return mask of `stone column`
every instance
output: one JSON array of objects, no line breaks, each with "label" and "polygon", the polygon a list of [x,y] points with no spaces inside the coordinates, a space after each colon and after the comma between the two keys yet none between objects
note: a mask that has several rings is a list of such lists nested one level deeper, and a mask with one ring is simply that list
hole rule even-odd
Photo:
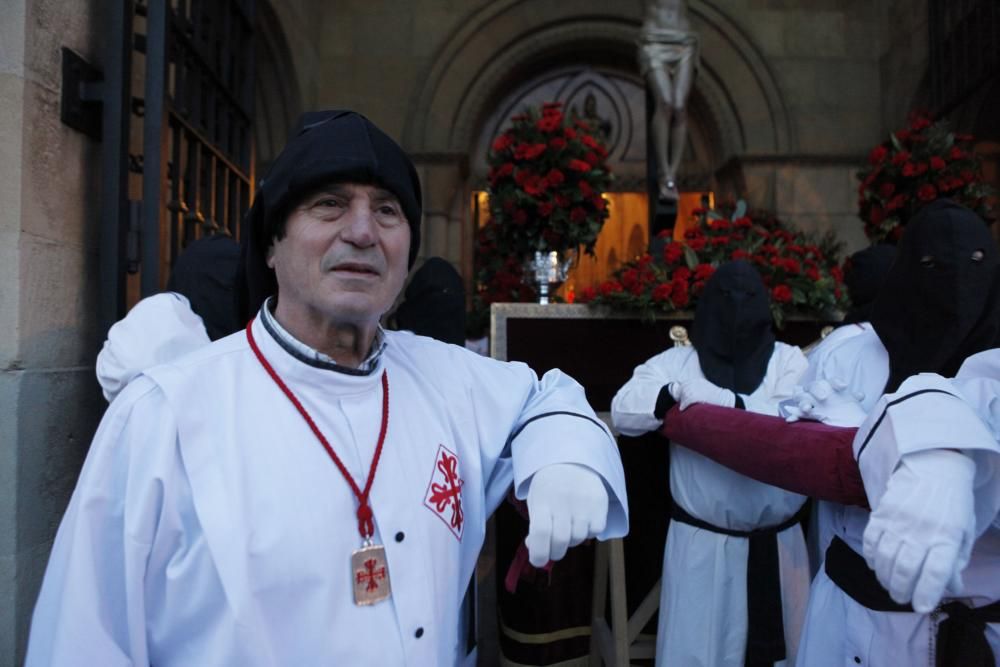
[{"label": "stone column", "polygon": [[7,0],[0,11],[0,319],[0,664],[21,664],[32,610],[53,537],[104,404],[92,371],[101,336],[97,330],[97,273],[99,145],[60,123],[61,47],[68,46],[92,63],[100,64],[100,38],[95,12],[69,0]]},{"label": "stone column", "polygon": [[747,194],[749,207],[771,210],[777,217],[803,231],[821,235],[833,230],[844,244],[844,256],[868,245],[861,222],[857,216],[857,181],[854,175],[864,160],[863,156],[809,155],[769,155],[765,156],[743,156],[730,159],[716,174],[720,196]]},{"label": "stone column", "polygon": [[467,185],[468,169],[468,158],[464,154],[444,153],[419,153],[412,156],[421,178],[423,193],[423,206],[422,237],[418,260],[433,256],[439,256],[453,263],[467,281],[471,275],[472,249],[472,233],[467,227],[470,223],[470,192]]}]

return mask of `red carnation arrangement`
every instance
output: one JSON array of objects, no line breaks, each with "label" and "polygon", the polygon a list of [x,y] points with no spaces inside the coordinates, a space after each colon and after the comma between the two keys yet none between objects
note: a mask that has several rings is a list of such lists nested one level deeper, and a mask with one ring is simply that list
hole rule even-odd
[{"label": "red carnation arrangement", "polygon": [[945,121],[934,122],[924,114],[915,114],[906,128],[891,134],[888,140],[872,149],[868,157],[868,163],[859,173],[859,216],[864,223],[866,236],[874,243],[898,241],[908,220],[924,205],[941,197],[947,197],[984,215],[988,213],[988,198],[992,189],[982,181],[979,162],[972,149],[973,136],[952,133]]},{"label": "red carnation arrangement", "polygon": [[530,109],[511,118],[512,125],[493,141],[487,160],[491,223],[497,225],[495,236],[499,251],[522,259],[535,251],[562,251],[583,246],[590,253],[608,214],[607,203],[601,196],[611,183],[611,173],[606,163],[607,149],[595,136],[590,125],[581,119],[571,118],[564,114],[559,103],[545,103],[540,110]]},{"label": "red carnation arrangement", "polygon": [[645,318],[652,318],[659,314],[693,310],[706,283],[718,266],[727,261],[743,259],[754,265],[761,274],[765,285],[770,291],[772,313],[778,326],[782,326],[786,316],[793,313],[814,315],[844,308],[847,304],[842,271],[838,264],[839,245],[830,234],[816,243],[801,232],[791,230],[774,216],[760,211],[741,216],[733,216],[731,211],[695,209],[696,225],[686,231],[683,241],[670,240],[663,248],[662,257],[655,258],[648,254],[624,265],[608,281],[581,291],[576,300],[580,302],[638,313]]},{"label": "red carnation arrangement", "polygon": [[522,283],[522,263],[535,251],[565,251],[582,247],[590,254],[608,213],[606,200],[601,196],[613,179],[606,161],[608,152],[587,121],[564,114],[560,103],[546,103],[539,109],[531,109],[512,117],[510,127],[494,140],[487,158],[490,219],[478,231],[474,257],[477,285],[469,329],[481,328],[488,319],[489,305],[494,302],[534,301],[535,289]]}]

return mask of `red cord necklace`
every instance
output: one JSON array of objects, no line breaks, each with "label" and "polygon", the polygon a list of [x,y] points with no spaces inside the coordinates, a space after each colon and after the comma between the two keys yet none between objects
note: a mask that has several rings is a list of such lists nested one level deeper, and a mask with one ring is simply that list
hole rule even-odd
[{"label": "red cord necklace", "polygon": [[347,482],[358,501],[357,517],[358,529],[363,541],[362,548],[352,552],[351,563],[355,602],[359,605],[370,605],[390,597],[391,590],[384,546],[374,544],[371,539],[374,532],[373,514],[369,502],[370,492],[381,455],[387,430],[389,411],[389,386],[387,372],[383,370],[381,381],[383,392],[381,424],[377,444],[365,486],[362,491],[308,412],[267,360],[257,345],[252,332],[253,318],[245,328],[248,342],[260,364],[301,415]]}]

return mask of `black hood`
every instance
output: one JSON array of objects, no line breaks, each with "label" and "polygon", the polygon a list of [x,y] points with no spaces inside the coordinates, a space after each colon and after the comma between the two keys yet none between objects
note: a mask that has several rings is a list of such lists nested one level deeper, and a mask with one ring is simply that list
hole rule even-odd
[{"label": "black hood", "polygon": [[377,185],[386,188],[398,198],[411,230],[409,265],[413,265],[419,247],[422,210],[421,188],[417,172],[405,152],[388,136],[362,115],[350,111],[333,110],[306,113],[299,120],[286,146],[275,159],[266,176],[259,183],[255,198],[244,222],[242,233],[243,257],[239,279],[238,309],[245,322],[256,313],[265,299],[278,291],[274,273],[266,264],[266,254],[292,208],[317,188],[330,183],[347,181]]},{"label": "black hood", "polygon": [[897,257],[873,306],[871,321],[889,356],[890,373],[885,392],[895,391],[906,378],[921,372],[933,372],[952,378],[966,357],[992,347],[1000,330],[1000,300],[998,292],[1000,273],[1000,257],[987,225],[976,213],[949,200],[940,200],[925,207],[908,224],[899,245]]},{"label": "black hood", "polygon": [[218,234],[199,239],[189,244],[176,260],[167,284],[167,290],[181,294],[189,300],[192,311],[201,318],[212,341],[217,340],[240,329],[234,297],[234,286],[240,255],[240,245],[229,236]]},{"label": "black hood", "polygon": [[433,257],[426,260],[413,276],[405,292],[405,301],[395,312],[396,327],[445,342],[463,345],[465,340],[465,291],[461,276],[451,264],[442,258]]},{"label": "black hood", "polygon": [[850,256],[844,274],[844,281],[851,303],[849,310],[845,314],[843,324],[857,323],[870,321],[872,304],[883,285],[896,256],[897,250],[895,246],[884,244],[878,244],[859,251]]},{"label": "black hood", "polygon": [[708,281],[698,303],[693,326],[692,339],[703,375],[714,384],[744,394],[752,393],[763,380],[774,346],[775,338],[773,333],[769,296],[758,271],[744,260],[722,264]]}]

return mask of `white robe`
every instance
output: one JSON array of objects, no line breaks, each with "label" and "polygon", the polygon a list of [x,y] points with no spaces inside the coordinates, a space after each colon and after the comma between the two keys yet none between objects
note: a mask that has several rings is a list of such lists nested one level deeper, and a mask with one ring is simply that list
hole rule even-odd
[{"label": "white robe", "polygon": [[[364,608],[353,604],[349,555],[360,546],[354,494],[299,414],[265,373],[241,331],[134,379],[111,405],[100,426],[56,539],[33,619],[26,665],[288,666],[307,665],[449,665],[466,659],[459,619],[461,604],[483,541],[486,520],[512,483],[522,499],[535,471],[554,462],[577,462],[603,477],[610,496],[608,525],[600,539],[622,536],[628,531],[624,478],[614,441],[587,404],[581,386],[555,369],[539,380],[526,365],[493,361],[456,347],[406,333],[391,333],[377,370],[369,376],[354,376],[313,367],[292,357],[264,330],[258,318],[252,329],[263,353],[307,409],[355,479],[364,484],[377,439],[382,409],[381,371],[389,372],[389,429],[371,493],[376,542],[386,547],[392,599]],[[457,456],[464,520],[456,528],[453,503],[440,507],[428,498],[441,475],[441,455]]]},{"label": "white robe", "polygon": [[[657,642],[657,665],[696,667],[743,667],[747,630],[746,582],[749,539],[715,533],[671,520],[665,549]],[[742,531],[783,523],[800,509],[806,498],[745,477],[689,449],[670,444],[670,484],[674,501],[690,514],[716,526]],[[628,436],[659,429],[662,422],[652,415],[660,389],[669,382],[703,378],[694,347],[668,349],[636,368],[631,379],[619,390],[612,402],[612,417],[616,428]],[[796,525],[778,534],[783,616],[788,662],[794,661],[809,585],[808,561],[801,529]],[[741,395],[748,411],[776,415],[778,401],[790,397],[807,365],[800,349],[777,342],[762,383],[751,395]]]},{"label": "white robe", "polygon": [[[872,611],[857,603],[839,588],[821,568],[813,583],[798,659],[798,667],[845,667],[859,664],[869,667],[934,666],[933,640],[943,615]],[[874,332],[870,331],[846,341],[817,373],[819,377],[838,378],[849,382],[852,389],[864,392],[863,407],[873,413],[889,373],[887,352]],[[977,517],[982,534],[974,546],[970,562],[963,576],[966,590],[965,599],[977,607],[1000,599],[1000,528],[994,515],[985,510],[993,501],[988,500],[989,482],[977,494]],[[999,424],[995,411],[1000,382],[1000,361],[995,350],[969,358],[951,384],[997,435]],[[885,488],[885,482],[901,456],[920,440],[918,436],[930,437],[928,425],[911,419],[911,430],[899,430],[906,418],[901,416],[895,431],[903,440],[888,437],[874,440],[860,461],[862,475],[870,501],[876,504]],[[834,532],[858,553],[862,554],[862,537],[870,513],[861,508],[829,504]],[[966,420],[955,420],[942,413],[940,422],[933,422],[959,439],[975,427]],[[1000,627],[989,624],[987,634],[995,655],[1000,656]],[[977,453],[977,486],[981,485],[980,477],[993,453]],[[940,395],[926,397],[932,410],[935,397],[940,402]],[[983,363],[984,356],[999,362],[992,365]],[[915,403],[913,407],[929,410],[923,403]],[[1000,488],[991,488],[1000,495]]]},{"label": "white robe", "polygon": [[[834,535],[833,525],[836,505],[828,502],[813,501],[810,514],[809,529],[806,540],[812,574],[816,575],[823,562],[825,553]],[[810,365],[799,382],[804,386],[817,379],[817,373],[826,366],[828,360],[844,342],[860,334],[873,331],[872,325],[868,321],[838,326],[806,354]]]}]

